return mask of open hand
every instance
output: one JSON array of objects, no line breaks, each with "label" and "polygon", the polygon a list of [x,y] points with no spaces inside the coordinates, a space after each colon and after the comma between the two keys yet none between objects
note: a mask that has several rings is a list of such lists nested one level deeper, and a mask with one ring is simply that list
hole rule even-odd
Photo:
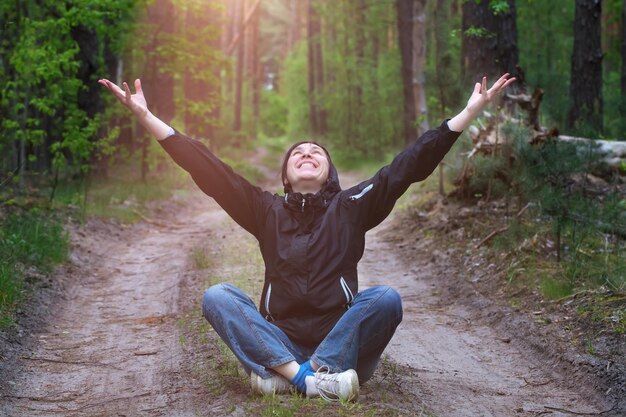
[{"label": "open hand", "polygon": [[481,83],[476,83],[472,94],[467,103],[466,109],[475,117],[484,109],[484,107],[488,104],[509,85],[517,79],[514,77],[509,78],[510,73],[506,73],[501,77],[500,77],[488,91],[487,88],[487,80],[484,76]]},{"label": "open hand", "polygon": [[100,79],[98,82],[105,87],[125,106],[133,112],[136,116],[141,117],[147,115],[148,111],[147,103],[143,93],[140,80],[136,79],[134,83],[135,89],[136,90],[135,94],[131,94],[130,88],[126,82],[123,82],[124,90],[112,82],[106,79]]}]

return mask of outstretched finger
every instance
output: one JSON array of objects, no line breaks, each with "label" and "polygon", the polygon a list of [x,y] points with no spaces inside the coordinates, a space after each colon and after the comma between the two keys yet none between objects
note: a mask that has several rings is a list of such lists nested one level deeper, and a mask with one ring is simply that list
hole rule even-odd
[{"label": "outstretched finger", "polygon": [[487,79],[485,75],[482,80],[481,90],[481,94],[483,94],[487,93]]},{"label": "outstretched finger", "polygon": [[142,86],[141,88],[141,83],[140,79],[136,79],[134,82],[135,89],[137,94],[139,94],[143,95]]},{"label": "outstretched finger", "polygon": [[504,89],[511,84],[517,80],[515,79],[517,78],[513,77],[509,79],[502,85],[502,89]]},{"label": "outstretched finger", "polygon": [[506,83],[508,81],[509,73],[506,73],[500,77],[494,84],[492,87],[492,89],[497,90],[501,89]]},{"label": "outstretched finger", "polygon": [[125,93],[125,98],[127,102],[130,102],[131,98],[131,92],[129,87],[127,83],[125,82],[123,82],[124,89]]},{"label": "outstretched finger", "polygon": [[123,101],[124,97],[124,93],[117,85],[106,79],[102,79],[98,81],[100,82],[99,83],[107,88],[118,100]]}]

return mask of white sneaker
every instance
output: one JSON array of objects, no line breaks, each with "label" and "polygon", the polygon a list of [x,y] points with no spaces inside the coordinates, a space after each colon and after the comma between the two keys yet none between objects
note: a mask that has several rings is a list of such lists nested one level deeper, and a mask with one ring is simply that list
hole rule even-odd
[{"label": "white sneaker", "polygon": [[264,379],[252,371],[250,376],[251,378],[251,388],[253,393],[264,395],[281,394],[288,393],[291,388],[291,383],[283,377],[279,375],[274,375],[270,378]]},{"label": "white sneaker", "polygon": [[307,386],[307,396],[309,397],[318,395],[324,399],[331,402],[338,401],[356,401],[359,393],[359,382],[357,372],[351,369],[340,373],[331,373],[327,366],[321,366],[314,375],[314,389],[309,390]]}]

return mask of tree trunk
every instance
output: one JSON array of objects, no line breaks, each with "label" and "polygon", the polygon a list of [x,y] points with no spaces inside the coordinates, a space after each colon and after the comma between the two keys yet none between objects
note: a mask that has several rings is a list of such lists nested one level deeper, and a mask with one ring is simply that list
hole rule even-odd
[{"label": "tree trunk", "polygon": [[[152,110],[160,119],[169,124],[175,115],[174,92],[174,81],[172,76],[159,70],[165,64],[164,60],[157,55],[149,61],[147,71],[148,77],[144,85],[150,85],[155,87],[146,89],[146,99],[148,103],[152,103]],[[156,51],[162,44],[162,39],[161,34],[169,35],[175,32],[175,20],[174,15],[175,11],[171,0],[156,0],[154,4],[148,9],[148,21],[157,26],[157,34],[155,34],[155,43],[150,47]],[[152,138],[147,137],[145,130],[137,124],[136,134],[141,140],[142,155],[141,176],[144,182],[147,178],[149,167],[148,159],[149,157],[149,144]],[[132,86],[132,81],[128,83]]]},{"label": "tree trunk", "polygon": [[[505,73],[509,73],[518,76],[518,81],[508,87],[508,93],[513,94],[518,94],[522,91],[523,83],[520,78],[519,69],[519,52],[517,44],[517,40],[516,7],[515,0],[507,0],[508,10],[501,12],[497,15],[497,25],[498,31],[497,35],[498,41],[498,55],[499,73],[495,76],[499,76]],[[495,82],[495,79],[490,80]]]},{"label": "tree trunk", "polygon": [[601,38],[601,0],[576,0],[574,27],[574,43],[572,57],[570,91],[571,105],[568,122],[569,128],[580,127],[592,128],[597,132],[602,132],[602,61]]},{"label": "tree trunk", "polygon": [[498,59],[498,49],[496,21],[490,8],[488,0],[467,1],[462,4],[462,47],[461,51],[462,61],[462,77],[464,85],[472,85],[486,75],[490,80],[499,72],[499,68],[495,64]]},{"label": "tree trunk", "polygon": [[242,31],[243,31],[244,11],[244,0],[238,0],[238,4],[236,16],[236,22],[237,32],[240,36],[240,40],[237,47],[236,70],[236,83],[235,90],[234,113],[234,117],[233,128],[234,132],[239,132],[241,128],[242,97],[243,91],[243,80],[244,58],[244,39]]},{"label": "tree trunk", "polygon": [[426,61],[426,0],[415,0],[413,6],[413,14],[412,47],[412,72],[413,94],[415,105],[415,119],[418,131],[417,133],[418,137],[429,129],[429,125],[427,116],[427,112],[424,69]]},{"label": "tree trunk", "polygon": [[[621,90],[622,100],[626,100],[626,0],[623,1],[622,18],[622,36],[621,53],[622,57],[621,78]],[[622,118],[626,118],[626,109],[624,109],[622,114]],[[626,103],[622,104],[626,106]]]},{"label": "tree trunk", "polygon": [[252,96],[252,102],[254,125],[254,130],[256,135],[259,126],[260,102],[261,74],[260,59],[259,46],[260,9],[258,7],[253,15],[250,28],[251,32],[250,52],[251,66],[250,70],[251,74]]},{"label": "tree trunk", "polygon": [[311,122],[311,129],[314,136],[322,135],[325,130],[325,115],[319,104],[319,96],[323,88],[324,83],[323,64],[321,46],[321,29],[320,18],[313,4],[313,0],[308,0],[308,22],[307,26],[308,46],[308,77],[309,99],[309,107]]},{"label": "tree trunk", "polygon": [[413,95],[412,75],[413,31],[413,0],[396,0],[397,16],[398,38],[401,60],[401,71],[403,86],[403,119],[405,143],[414,143],[417,139],[417,131],[414,125],[415,107],[415,101]]},{"label": "tree trunk", "polygon": [[[219,119],[220,105],[219,107],[220,88],[194,75],[191,70],[184,71],[183,88],[186,103],[184,116],[185,130],[191,137],[201,137],[210,139],[214,138],[214,126]],[[198,9],[191,7],[187,10],[185,18],[185,33],[190,41],[196,44],[203,41],[197,39],[196,35],[202,28],[213,25],[217,27],[223,16],[215,16],[215,11],[209,6],[204,6],[205,13],[198,13]],[[211,110],[200,113],[192,108],[194,103],[208,103]],[[216,51],[220,49],[220,40],[216,36],[207,46]],[[216,65],[212,70],[215,80],[220,80],[220,70]]]},{"label": "tree trunk", "polygon": [[287,50],[287,54],[291,53],[291,52],[297,43],[300,39],[301,11],[300,6],[301,2],[298,0],[291,0],[290,3],[291,18],[288,36]]},{"label": "tree trunk", "polygon": [[[350,77],[352,79],[356,78],[356,82],[352,82],[351,94],[354,94],[354,102],[350,110],[352,113],[351,120],[355,120],[356,126],[362,125],[361,121],[363,116],[362,110],[365,105],[363,95],[361,72],[359,69],[368,67],[365,61],[366,37],[365,31],[366,27],[366,5],[364,0],[352,1],[354,8],[349,11],[355,18],[354,26],[356,67],[357,70],[352,73]],[[361,130],[356,128],[357,145],[365,144],[363,135]],[[361,146],[357,147],[361,150]],[[366,148],[362,150],[366,152]]]},{"label": "tree trunk", "polygon": [[425,59],[425,45],[421,40],[426,38],[424,32],[425,15],[418,15],[424,10],[425,0],[397,0],[396,4],[397,10],[398,36],[401,60],[403,87],[403,122],[405,134],[405,144],[416,142],[419,133],[417,123],[423,121],[418,119],[418,115],[425,117],[426,108],[423,82],[423,63]]}]

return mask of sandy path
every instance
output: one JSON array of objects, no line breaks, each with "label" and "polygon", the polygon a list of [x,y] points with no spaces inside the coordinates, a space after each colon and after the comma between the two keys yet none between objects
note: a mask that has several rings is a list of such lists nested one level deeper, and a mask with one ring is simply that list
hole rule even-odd
[{"label": "sandy path", "polygon": [[[22,357],[23,369],[11,383],[13,389],[0,406],[0,416],[186,416],[199,415],[193,404],[212,402],[203,389],[194,389],[195,382],[183,370],[183,354],[176,322],[183,308],[200,300],[180,300],[181,290],[193,274],[189,256],[193,249],[227,233],[233,222],[225,222],[226,216],[211,200],[199,196],[173,208],[166,206],[162,220],[123,228],[88,227],[75,233],[72,261],[82,272],[67,289],[66,298],[49,321],[49,326],[34,336],[38,340],[32,353]],[[404,319],[386,352],[393,361],[413,369],[412,375],[398,375],[400,385],[439,416],[505,416],[572,415],[556,410],[565,409],[583,413],[596,413],[610,408],[585,387],[578,386],[546,360],[523,350],[513,336],[498,334],[492,329],[473,320],[473,312],[466,306],[442,295],[441,286],[450,284],[444,255],[439,254],[435,263],[427,253],[408,264],[397,256],[394,242],[388,238],[398,232],[388,230],[391,222],[387,221],[369,234],[365,255],[360,265],[361,287],[386,283],[398,289],[403,297]],[[417,415],[423,410],[420,404],[409,411]]]},{"label": "sandy path", "polygon": [[198,211],[197,205],[169,215],[160,222],[138,224],[128,228],[87,227],[74,233],[72,261],[81,271],[80,276],[69,277],[74,283],[67,288],[65,299],[50,319],[48,328],[35,335],[39,342],[31,354],[22,356],[23,368],[17,378],[10,382],[13,388],[9,401],[0,406],[0,415],[21,416],[85,416],[104,415],[111,416],[164,415],[171,416],[194,415],[184,399],[190,381],[180,379],[181,351],[176,320],[180,310],[179,289],[184,283],[191,249],[207,237],[209,224],[220,223],[225,216],[216,206],[204,199],[204,210]]},{"label": "sandy path", "polygon": [[[389,237],[389,220],[369,234],[364,257],[359,267],[361,285],[365,287],[380,284],[390,285],[398,289],[403,299],[404,317],[386,352],[393,361],[414,368],[421,385],[421,397],[436,415],[450,417],[483,416],[569,416],[573,415],[556,409],[575,411],[581,415],[591,415],[611,408],[588,387],[576,386],[566,373],[560,373],[553,363],[521,348],[513,334],[499,334],[491,328],[473,321],[474,314],[465,306],[443,295],[443,286],[457,284],[446,268],[446,255],[439,252],[434,260],[429,252],[418,255],[416,262],[398,258],[396,246]],[[468,293],[466,297],[481,297],[474,293]]]}]

